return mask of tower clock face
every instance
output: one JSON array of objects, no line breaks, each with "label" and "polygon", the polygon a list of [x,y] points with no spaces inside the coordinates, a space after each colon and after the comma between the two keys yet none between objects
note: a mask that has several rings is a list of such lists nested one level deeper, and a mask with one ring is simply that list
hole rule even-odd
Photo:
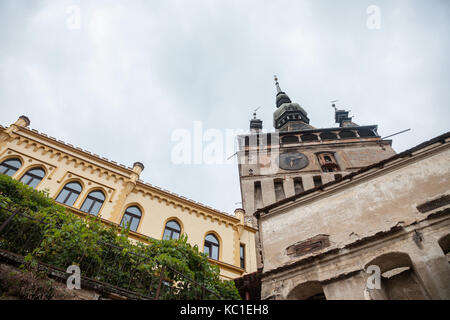
[{"label": "tower clock face", "polygon": [[299,170],[304,168],[308,166],[309,162],[307,156],[299,152],[293,151],[287,151],[289,152],[280,153],[279,158],[279,166],[281,169],[288,170]]}]

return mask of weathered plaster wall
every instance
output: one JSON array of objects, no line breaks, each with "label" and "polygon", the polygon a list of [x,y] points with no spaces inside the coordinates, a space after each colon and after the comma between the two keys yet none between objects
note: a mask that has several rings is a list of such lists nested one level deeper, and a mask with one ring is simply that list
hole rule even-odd
[{"label": "weathered plaster wall", "polygon": [[[366,272],[367,266],[387,255],[387,261],[394,262],[390,254],[399,254],[406,255],[411,261],[411,268],[422,284],[425,298],[438,299],[450,299],[450,267],[442,250],[438,244],[439,239],[449,234],[450,226],[450,220],[448,216],[434,221],[424,221],[393,234],[388,234],[356,247],[344,249],[324,255],[318,254],[309,259],[304,259],[291,268],[279,269],[263,274],[261,299],[306,299],[310,293],[307,289],[312,284],[322,290],[328,300],[347,299],[353,300],[368,299],[389,299],[388,293],[383,290],[367,290],[367,279],[370,274]],[[413,240],[414,230],[417,230],[423,234],[423,241],[419,248]]]},{"label": "weathered plaster wall", "polygon": [[[417,206],[450,193],[450,152],[448,139],[445,145],[437,144],[416,152],[413,156],[401,159],[355,177],[349,182],[345,180],[323,191],[308,195],[292,203],[276,208],[260,217],[260,235],[262,239],[264,262],[261,298],[281,299],[299,298],[300,289],[319,284],[327,299],[380,299],[406,297],[413,298],[450,299],[450,266],[439,242],[450,233],[449,204],[444,204],[437,209],[422,213],[417,210]],[[392,255],[406,256],[416,285],[405,286],[405,282],[411,282],[404,275],[385,283],[384,291],[373,292],[366,289],[366,268],[373,260],[380,264],[380,257],[387,257],[388,264],[396,262]],[[330,246],[301,256],[287,255],[286,248],[320,234],[329,235]],[[417,231],[422,239],[416,244]],[[436,212],[441,212],[441,216],[435,216]]]},{"label": "weathered plaster wall", "polygon": [[416,206],[432,199],[450,192],[450,169],[448,165],[450,158],[450,149],[446,148],[442,153],[432,155],[381,175],[359,181],[352,182],[338,190],[319,196],[301,200],[294,206],[261,218],[261,231],[264,248],[264,271],[268,271],[285,263],[290,263],[294,260],[286,255],[285,248],[299,241],[307,239],[319,234],[328,234],[333,247],[341,247],[356,240],[391,228],[399,224],[407,225],[424,218],[424,214],[417,211]]}]

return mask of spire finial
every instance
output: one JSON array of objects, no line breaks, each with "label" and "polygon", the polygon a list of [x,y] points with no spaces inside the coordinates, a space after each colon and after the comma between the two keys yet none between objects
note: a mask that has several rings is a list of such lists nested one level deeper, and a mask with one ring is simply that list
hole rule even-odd
[{"label": "spire finial", "polygon": [[282,92],[278,82],[278,79],[276,75],[274,75],[274,78],[277,90],[277,93]]},{"label": "spire finial", "polygon": [[338,110],[336,106],[336,102],[340,101],[338,100],[333,100],[332,102],[331,100],[332,106],[335,110],[336,112]]},{"label": "spire finial", "polygon": [[256,111],[261,107],[259,107],[255,109],[253,113],[254,118],[252,119],[256,120]]},{"label": "spire finial", "polygon": [[259,107],[255,109],[253,113],[253,119],[250,120],[250,130],[253,132],[260,132],[261,129],[262,131],[262,122],[259,118],[258,120],[257,117],[256,111],[261,107]]}]

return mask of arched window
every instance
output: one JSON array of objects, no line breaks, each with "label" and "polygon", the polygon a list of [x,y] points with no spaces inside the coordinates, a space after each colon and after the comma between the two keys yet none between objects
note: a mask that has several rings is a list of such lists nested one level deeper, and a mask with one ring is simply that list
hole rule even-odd
[{"label": "arched window", "polygon": [[205,238],[204,249],[204,253],[206,253],[209,257],[210,258],[217,260],[219,260],[219,245],[220,247],[219,241],[216,236],[212,234],[208,234]]},{"label": "arched window", "polygon": [[41,168],[35,168],[29,170],[24,174],[20,180],[20,182],[21,182],[31,187],[35,188],[44,177],[45,175],[45,171]]},{"label": "arched window", "polygon": [[67,183],[61,191],[55,201],[65,204],[69,206],[73,206],[73,205],[77,199],[81,192],[82,188],[81,184],[77,182],[69,182],[71,183]]},{"label": "arched window", "polygon": [[313,134],[305,134],[301,136],[301,140],[304,142],[311,141],[318,141],[318,139],[317,135]]},{"label": "arched window", "polygon": [[289,135],[282,138],[282,143],[288,144],[291,143],[298,143],[299,141],[298,137],[297,136]]},{"label": "arched window", "polygon": [[10,159],[6,160],[0,164],[0,173],[5,174],[9,176],[11,176],[20,168],[22,164],[20,160],[16,158],[12,159]]},{"label": "arched window", "polygon": [[103,192],[96,190],[98,191],[93,191],[89,193],[84,202],[81,208],[81,212],[82,211],[89,213],[93,215],[97,215],[105,199]]},{"label": "arched window", "polygon": [[329,131],[325,132],[324,132],[320,134],[320,138],[323,140],[337,140],[337,135],[332,132],[327,132]]},{"label": "arched window", "polygon": [[180,234],[181,232],[181,228],[179,224],[174,220],[170,220],[172,221],[167,222],[165,228],[163,236],[163,240],[178,239],[179,239]]},{"label": "arched window", "polygon": [[357,131],[359,132],[358,133],[360,137],[372,137],[376,136],[376,135],[373,130],[369,129],[361,129]]},{"label": "arched window", "polygon": [[122,227],[126,227],[129,225],[130,230],[136,232],[142,215],[141,210],[136,206],[132,206],[127,208],[122,219],[121,224]]},{"label": "arched window", "polygon": [[344,139],[347,138],[352,138],[356,137],[356,134],[352,131],[348,130],[344,130],[340,132],[339,131],[339,136]]}]

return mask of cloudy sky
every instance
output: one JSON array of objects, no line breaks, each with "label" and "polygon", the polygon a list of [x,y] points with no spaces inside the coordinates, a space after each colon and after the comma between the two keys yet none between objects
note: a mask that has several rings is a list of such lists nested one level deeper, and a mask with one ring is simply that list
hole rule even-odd
[{"label": "cloudy sky", "polygon": [[[31,127],[79,147],[129,166],[137,160],[146,164],[141,178],[145,181],[201,202],[223,211],[232,212],[241,202],[237,167],[235,163],[208,165],[204,164],[176,165],[171,159],[172,135],[178,128],[193,132],[194,121],[201,121],[202,129],[246,129],[253,110],[257,108],[266,129],[272,129],[272,114],[275,109],[275,90],[273,75],[278,75],[282,89],[307,110],[312,125],[316,127],[335,127],[330,100],[339,99],[338,105],[351,111],[355,122],[362,125],[377,124],[382,137],[411,127],[409,132],[394,137],[393,148],[399,152],[449,130],[450,70],[449,58],[450,0],[347,1],[323,0],[260,1],[166,0],[155,1],[73,0],[0,0],[0,123],[7,126],[23,114],[31,118]],[[372,5],[379,9],[379,13],[367,8]]]}]

